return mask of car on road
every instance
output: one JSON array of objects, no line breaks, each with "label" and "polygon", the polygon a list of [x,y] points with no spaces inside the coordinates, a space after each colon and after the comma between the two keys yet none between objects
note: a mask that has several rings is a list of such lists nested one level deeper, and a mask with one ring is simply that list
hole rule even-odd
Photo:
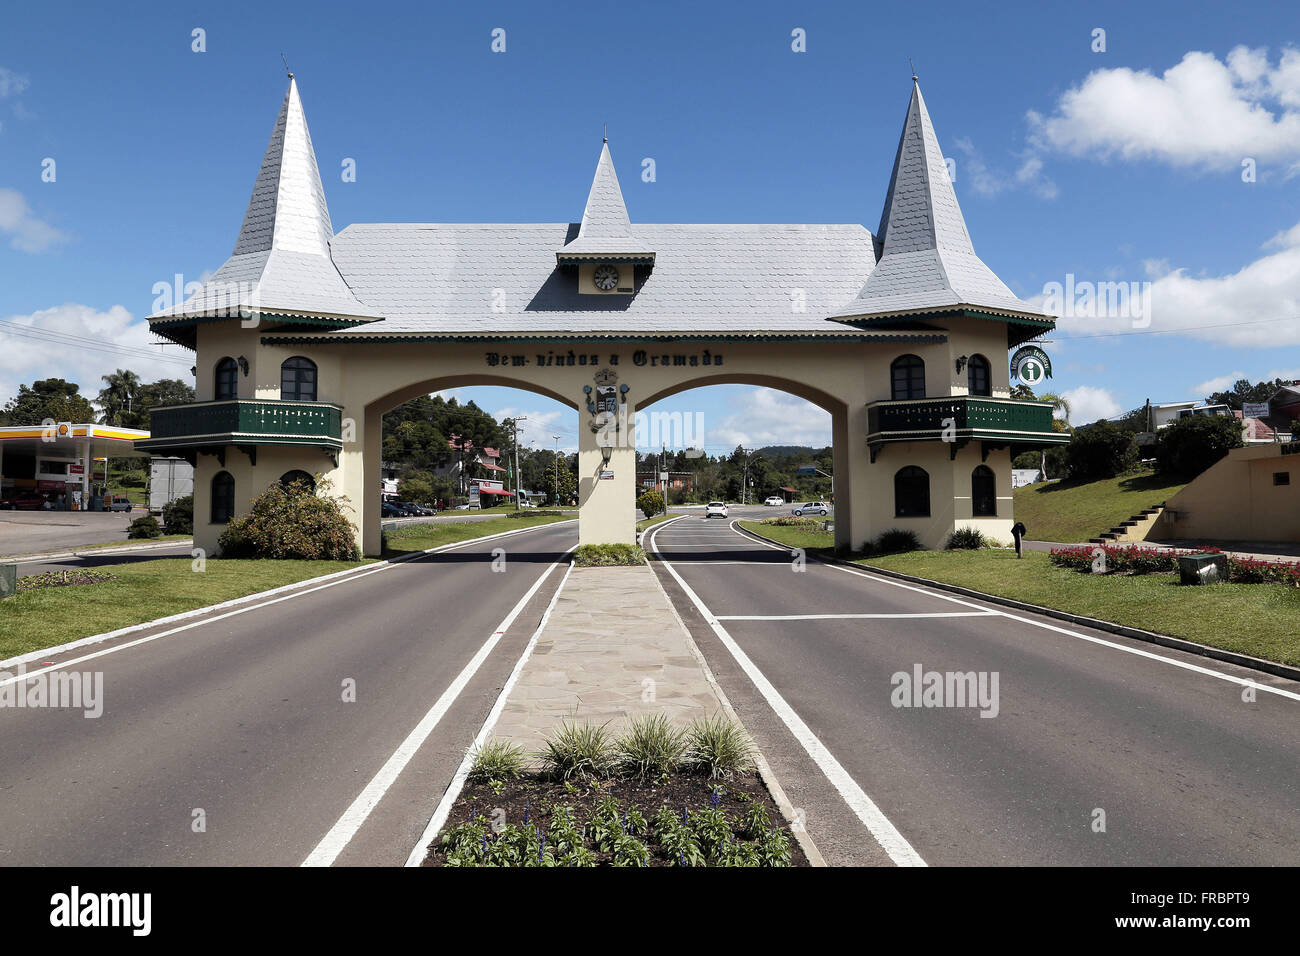
[{"label": "car on road", "polygon": [[397,504],[407,510],[409,514],[416,516],[431,516],[436,514],[436,510],[415,502],[408,502],[398,502]]},{"label": "car on road", "polygon": [[798,505],[793,509],[792,514],[797,517],[816,515],[824,516],[828,515],[830,508],[829,504],[824,501],[810,501]]},{"label": "car on road", "polygon": [[764,505],[768,507],[779,507],[785,504],[784,499],[778,496],[770,496],[764,501]]},{"label": "car on road", "polygon": [[708,502],[705,512],[705,518],[720,517],[724,519],[728,517],[728,509],[726,503],[719,501]]},{"label": "car on road", "polygon": [[133,509],[133,505],[128,496],[122,495],[111,495],[104,498],[104,509],[113,512],[129,512]]},{"label": "car on road", "polygon": [[22,490],[0,500],[0,508],[11,510],[39,510],[43,508],[46,502],[46,497],[38,491]]},{"label": "car on road", "polygon": [[381,517],[387,518],[404,517],[409,517],[410,515],[408,511],[395,502],[385,501],[381,503]]}]

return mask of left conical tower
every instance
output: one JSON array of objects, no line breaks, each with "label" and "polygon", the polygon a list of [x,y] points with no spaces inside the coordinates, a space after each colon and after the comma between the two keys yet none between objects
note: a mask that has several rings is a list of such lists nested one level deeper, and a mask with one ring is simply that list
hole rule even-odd
[{"label": "left conical tower", "polygon": [[382,318],[357,299],[333,263],[330,247],[333,230],[316,159],[296,80],[291,76],[231,256],[203,286],[181,303],[159,311],[148,317],[154,332],[193,346],[195,322],[256,316],[269,322],[295,324],[304,320],[334,320],[343,325]]}]

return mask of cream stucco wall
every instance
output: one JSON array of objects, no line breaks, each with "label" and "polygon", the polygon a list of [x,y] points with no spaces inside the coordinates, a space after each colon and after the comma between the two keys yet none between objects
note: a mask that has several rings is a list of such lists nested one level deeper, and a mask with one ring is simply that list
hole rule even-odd
[{"label": "cream stucco wall", "polygon": [[[1166,507],[1147,536],[1147,540],[1193,539],[1211,541],[1300,541],[1300,454],[1282,454],[1283,445],[1257,445],[1233,450],[1165,503]],[[1278,473],[1288,473],[1289,485],[1275,485],[1273,476]]]},{"label": "cream stucco wall", "polygon": [[[891,527],[912,527],[927,547],[941,547],[956,524],[975,524],[998,538],[1008,539],[1011,522],[1010,460],[1006,449],[990,453],[987,463],[998,477],[999,517],[974,519],[970,515],[970,472],[980,461],[979,443],[965,447],[950,461],[948,446],[939,442],[890,445],[871,463],[865,442],[868,402],[890,398],[890,363],[901,354],[913,353],[925,360],[927,395],[934,397],[966,393],[966,373],[954,370],[957,355],[983,354],[990,361],[994,396],[1008,395],[1006,328],[1002,323],[977,320],[948,320],[948,342],[825,341],[527,342],[364,343],[335,341],[295,345],[261,344],[265,329],[243,328],[236,321],[198,326],[198,399],[211,399],[214,365],[224,354],[249,359],[249,375],[239,377],[240,398],[279,399],[280,362],[298,354],[318,365],[318,399],[342,405],[344,442],[337,469],[318,448],[262,448],[255,467],[235,448],[226,451],[227,467],[236,478],[237,514],[254,495],[293,467],[329,478],[334,493],[347,497],[365,554],[380,551],[380,459],[382,414],[415,396],[442,389],[480,385],[516,387],[541,393],[579,410],[580,539],[584,542],[634,541],[635,459],[632,413],[672,394],[712,384],[751,384],[779,389],[813,402],[831,414],[834,449],[837,545],[856,548]],[[618,385],[626,385],[626,426],[614,442],[609,467],[615,478],[601,481],[601,441],[590,429],[584,388],[603,367],[618,373]],[[906,464],[920,465],[930,473],[932,513],[928,519],[894,518],[893,475]],[[211,478],[219,469],[213,456],[199,455],[196,480],[196,544],[212,550],[220,528],[206,526]],[[720,423],[704,421],[705,433]]]}]

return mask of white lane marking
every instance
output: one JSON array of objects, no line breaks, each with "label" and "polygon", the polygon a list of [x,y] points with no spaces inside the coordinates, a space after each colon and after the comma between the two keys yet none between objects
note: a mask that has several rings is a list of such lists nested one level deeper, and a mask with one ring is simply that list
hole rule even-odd
[{"label": "white lane marking", "polygon": [[[1300,694],[1253,679],[1240,677],[1159,654],[1028,618],[999,609],[989,609],[982,605],[935,590],[826,561],[813,556],[820,565],[880,584],[901,588],[970,608],[989,611],[995,615],[1098,645],[1115,649],[1239,685],[1252,687],[1283,697],[1300,701]],[[750,537],[753,533],[737,528],[737,533]],[[781,550],[792,551],[787,546]]]},{"label": "white lane marking", "polygon": [[547,568],[465,666],[453,681],[303,862],[301,866],[330,866],[351,840],[426,740],[529,601],[560,563],[556,561]]},{"label": "white lane marking", "polygon": [[[32,671],[0,680],[1,687],[157,640],[169,636],[341,584],[349,583],[411,561],[428,554],[436,554],[454,550],[488,540],[525,533],[567,523],[567,520],[494,534],[411,553],[397,558],[336,572],[223,602],[48,648],[38,650],[0,662],[0,669],[8,669],[32,660],[54,656],[84,646],[175,621],[186,620],[202,616],[200,620]],[[224,608],[236,608],[215,617],[203,616]],[[248,603],[271,595],[283,596],[253,604]],[[314,587],[307,587],[314,581],[325,582]]]},{"label": "white lane marking", "polygon": [[976,611],[972,612],[895,613],[834,613],[779,615],[716,615],[715,620],[766,621],[829,620],[840,619],[907,619],[930,618],[952,618],[1002,616],[998,611]]},{"label": "white lane marking", "polygon": [[[1253,679],[1240,677],[1138,648],[1128,646],[1105,639],[1084,634],[1044,622],[1037,621],[1001,610],[992,612],[1002,617],[1098,645],[1122,651],[1129,654],[1169,664],[1187,670],[1243,686],[1247,686],[1283,697],[1300,701],[1300,694]],[[968,607],[981,609],[980,605],[932,590],[865,571],[860,571],[839,565],[820,562],[826,567],[881,584],[899,587]]]},{"label": "white lane marking", "polygon": [[499,718],[505,704],[548,621],[574,566],[570,564],[535,629],[474,740],[468,748],[458,769],[421,836],[408,856],[404,866],[417,867],[421,865],[431,844],[446,822],[452,807],[458,798],[473,764],[475,751],[484,744]]},{"label": "white lane marking", "polygon": [[[798,715],[740,647],[671,564],[659,557],[660,562],[674,578],[720,640],[784,723],[864,825],[893,861],[899,866],[926,866],[924,860]],[[649,542],[654,553],[659,554],[654,534]]]},{"label": "white lane marking", "polygon": [[743,519],[735,519],[729,523],[729,528],[735,533],[748,540],[768,548],[790,552],[797,550],[787,547],[774,544],[752,535],[743,529],[738,527],[738,521]]}]

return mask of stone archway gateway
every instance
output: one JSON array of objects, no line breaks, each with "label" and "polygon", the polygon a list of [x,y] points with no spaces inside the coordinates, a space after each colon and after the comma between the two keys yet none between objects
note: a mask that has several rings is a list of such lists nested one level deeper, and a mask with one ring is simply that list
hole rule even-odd
[{"label": "stone archway gateway", "polygon": [[1053,320],[1017,298],[974,253],[916,78],[877,235],[858,225],[631,224],[607,143],[602,148],[580,224],[355,224],[334,235],[296,82],[291,77],[231,259],[186,301],[149,316],[153,331],[196,352],[198,402],[152,411],[152,436],[137,446],[195,460],[195,544],[212,551],[229,515],[243,513],[258,492],[291,470],[319,474],[349,500],[365,554],[379,553],[381,415],[402,402],[435,389],[474,385],[512,386],[542,393],[579,410],[580,541],[633,542],[635,534],[635,410],[679,391],[708,384],[745,383],[775,387],[814,402],[833,416],[836,545],[855,548],[890,527],[910,528],[928,548],[942,546],[952,529],[970,526],[1010,539],[1012,453],[1065,440],[1053,431],[1050,405],[1011,400],[1006,351],[1055,327]]}]

